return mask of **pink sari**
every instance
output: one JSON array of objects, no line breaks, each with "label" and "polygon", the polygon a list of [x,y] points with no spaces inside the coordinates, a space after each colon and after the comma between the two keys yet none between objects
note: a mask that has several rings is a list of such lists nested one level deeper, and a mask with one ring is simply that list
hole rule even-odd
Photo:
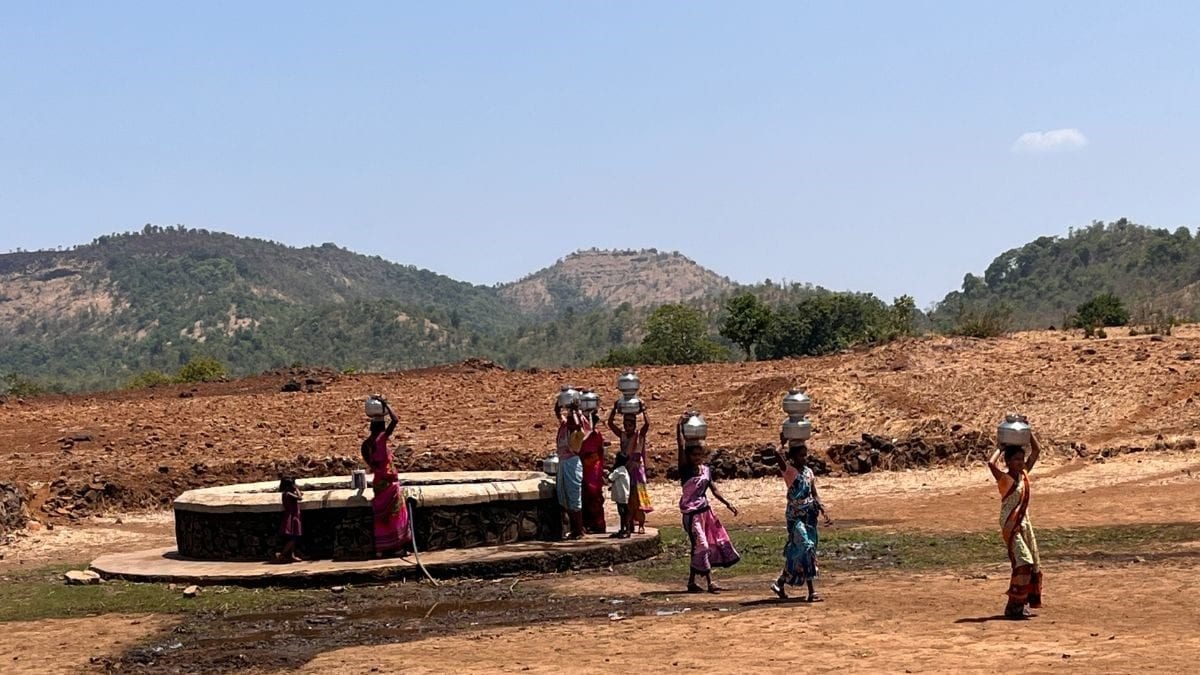
[{"label": "pink sari", "polygon": [[372,488],[373,492],[372,505],[374,516],[373,528],[376,553],[384,554],[400,551],[411,542],[408,518],[408,511],[396,471],[393,467],[386,437],[382,432],[376,437],[370,457],[370,465],[373,472]]},{"label": "pink sari", "polygon": [[604,533],[606,529],[603,489],[604,484],[603,447],[604,439],[599,430],[592,430],[583,441],[579,455],[582,461],[583,470],[582,503],[584,526],[589,533]]},{"label": "pink sari", "polygon": [[691,545],[691,570],[698,574],[708,574],[713,567],[729,567],[741,560],[725,529],[709,504],[707,494],[711,481],[711,471],[707,465],[702,465],[690,477],[684,472],[683,493],[679,505],[683,516],[683,528],[688,534]]}]

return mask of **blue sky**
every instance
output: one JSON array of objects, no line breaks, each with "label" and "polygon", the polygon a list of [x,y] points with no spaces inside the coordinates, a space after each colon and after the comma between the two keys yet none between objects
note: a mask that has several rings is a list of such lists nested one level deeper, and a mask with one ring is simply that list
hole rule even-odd
[{"label": "blue sky", "polygon": [[599,2],[357,3],[3,3],[0,18],[0,250],[75,244],[108,232],[177,223],[305,245],[327,241],[482,284],[512,280],[580,247],[677,249],[721,273],[742,281],[782,278],[933,302],[1007,248],[1095,220],[1123,217],[1162,227],[1200,225],[1200,190],[1195,186],[1200,140],[1200,3],[1085,2],[603,3]]}]

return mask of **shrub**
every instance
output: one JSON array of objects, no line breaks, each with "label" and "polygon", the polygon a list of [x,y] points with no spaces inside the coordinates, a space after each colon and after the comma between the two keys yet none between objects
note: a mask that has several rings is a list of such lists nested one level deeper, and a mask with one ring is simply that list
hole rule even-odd
[{"label": "shrub", "polygon": [[184,383],[207,382],[223,379],[227,374],[225,366],[217,360],[210,357],[195,357],[179,369],[175,378],[177,382]]},{"label": "shrub", "polygon": [[1072,325],[1077,328],[1082,328],[1086,331],[1096,328],[1122,326],[1128,324],[1130,317],[1121,300],[1112,293],[1105,293],[1094,297],[1078,307],[1076,313],[1072,319]]},{"label": "shrub", "polygon": [[168,385],[174,382],[172,378],[163,372],[156,370],[151,370],[140,373],[129,381],[127,388],[132,389],[142,389]]},{"label": "shrub", "polygon": [[978,311],[967,311],[961,314],[951,333],[956,335],[977,338],[992,338],[1001,336],[1009,332],[1011,319],[1011,310],[1005,306],[997,306]]}]

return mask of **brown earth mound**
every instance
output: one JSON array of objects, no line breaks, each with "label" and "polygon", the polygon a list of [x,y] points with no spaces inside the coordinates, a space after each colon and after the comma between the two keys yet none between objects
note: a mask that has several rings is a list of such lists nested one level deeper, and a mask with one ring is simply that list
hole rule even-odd
[{"label": "brown earth mound", "polygon": [[[801,385],[814,397],[812,455],[831,470],[855,472],[976,461],[1005,411],[1027,414],[1048,446],[1087,456],[1188,447],[1200,424],[1200,361],[1178,358],[1182,353],[1200,353],[1200,329],[1186,326],[1161,342],[1146,337],[1088,340],[1061,332],[1029,333],[993,340],[936,337],[898,342],[874,349],[819,358],[640,369],[651,422],[649,465],[652,476],[665,476],[675,463],[673,422],[686,407],[697,406],[709,422],[713,464],[720,476],[767,476],[777,470],[765,448],[778,439],[781,396],[792,386]],[[358,446],[366,430],[361,404],[368,393],[386,394],[402,419],[394,440],[401,466],[410,469],[532,469],[553,450],[552,400],[561,383],[595,388],[610,406],[615,397],[615,368],[508,372],[480,360],[470,362],[401,373],[346,375],[316,369],[284,370],[235,381],[91,395],[10,399],[0,407],[0,477],[29,487],[30,511],[59,518],[107,509],[166,505],[180,491],[203,485],[278,478],[279,474],[347,473],[358,461]],[[300,391],[280,391],[294,380]]]}]

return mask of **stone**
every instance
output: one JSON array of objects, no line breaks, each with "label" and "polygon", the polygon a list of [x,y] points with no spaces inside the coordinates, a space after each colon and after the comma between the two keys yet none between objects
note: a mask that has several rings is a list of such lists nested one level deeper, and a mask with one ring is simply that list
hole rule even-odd
[{"label": "stone", "polygon": [[1184,352],[1179,354],[1177,358],[1182,361],[1190,361],[1195,359],[1194,355],[1190,352]]},{"label": "stone", "polygon": [[281,387],[281,391],[290,393],[295,392],[300,392],[302,389],[302,385],[295,380],[290,380]]},{"label": "stone", "polygon": [[101,579],[100,575],[95,572],[88,570],[73,570],[65,573],[64,578],[68,585],[95,585],[100,583]]},{"label": "stone", "polygon": [[27,499],[23,491],[13,484],[0,483],[0,535],[24,529],[29,520],[26,508],[27,504]]},{"label": "stone", "polygon": [[335,594],[341,594],[345,592],[346,588],[343,586],[334,586],[329,590]]},{"label": "stone", "polygon": [[194,598],[200,593],[200,589],[197,585],[193,585],[186,587],[183,591],[183,596],[186,598]]}]

